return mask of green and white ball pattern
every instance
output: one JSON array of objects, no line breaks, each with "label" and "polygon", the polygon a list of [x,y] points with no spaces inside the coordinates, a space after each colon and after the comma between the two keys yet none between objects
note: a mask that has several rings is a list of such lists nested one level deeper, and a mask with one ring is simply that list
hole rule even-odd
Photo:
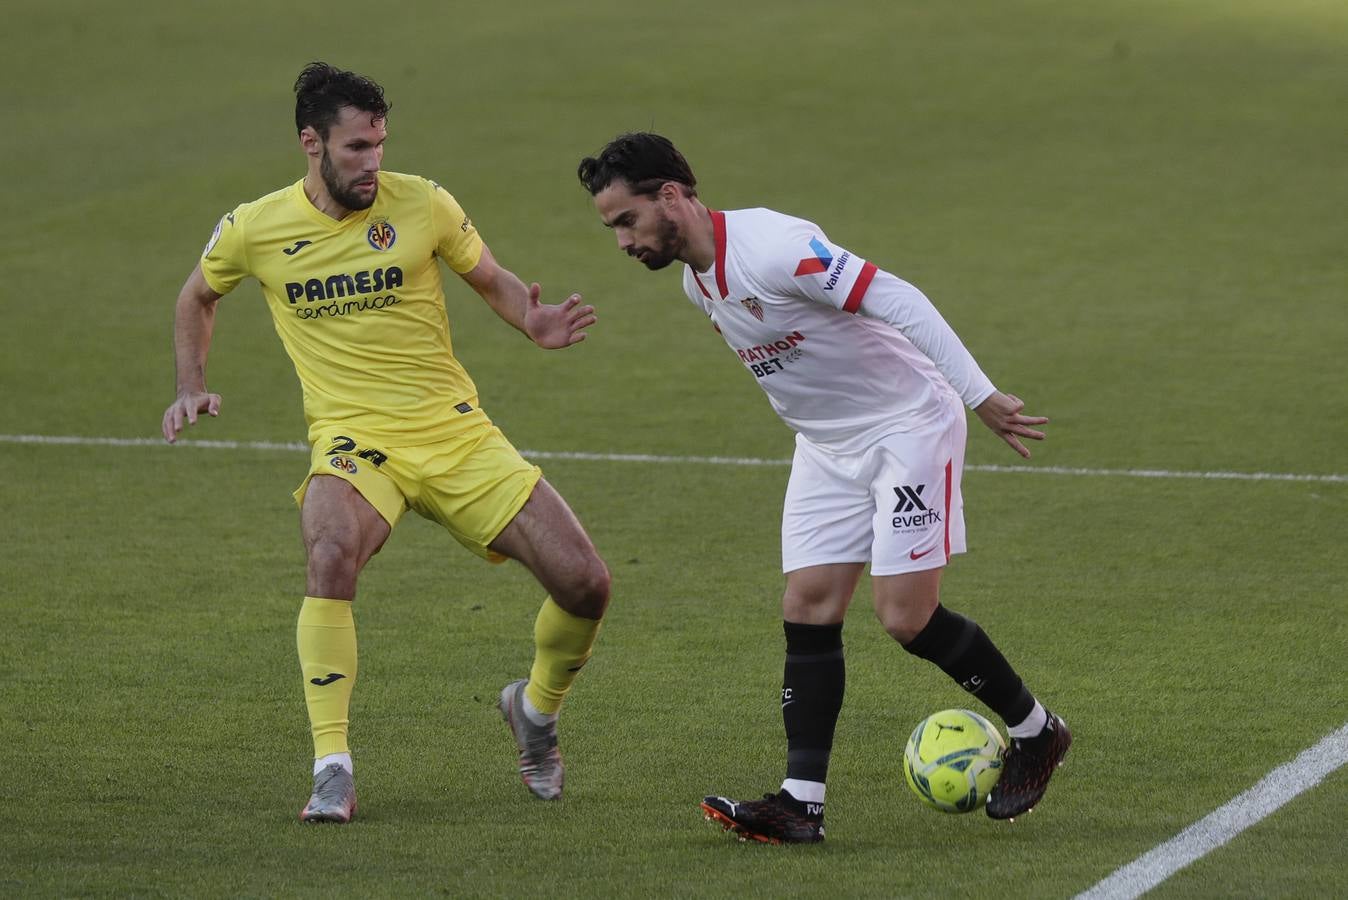
[{"label": "green and white ball pattern", "polygon": [[908,785],[929,806],[947,813],[966,813],[981,807],[1001,774],[1005,742],[996,727],[984,717],[969,710],[951,709],[934,713],[916,726],[906,745],[903,768]]}]

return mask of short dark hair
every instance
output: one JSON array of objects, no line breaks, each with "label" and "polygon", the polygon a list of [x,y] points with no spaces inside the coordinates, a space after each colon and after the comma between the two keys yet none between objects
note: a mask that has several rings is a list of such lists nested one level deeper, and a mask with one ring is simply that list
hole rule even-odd
[{"label": "short dark hair", "polygon": [[634,132],[620,135],[608,143],[596,157],[586,157],[580,162],[577,172],[580,181],[592,195],[596,195],[617,179],[623,180],[634,194],[652,196],[668,181],[682,185],[690,196],[696,196],[696,180],[687,161],[668,139],[660,135],[646,132]]},{"label": "short dark hair", "polygon": [[298,133],[311,126],[326,140],[331,127],[339,118],[341,108],[349,106],[370,114],[373,120],[386,119],[391,106],[384,98],[383,88],[371,79],[353,72],[341,70],[324,62],[315,61],[305,66],[295,82],[296,106],[295,118]]}]

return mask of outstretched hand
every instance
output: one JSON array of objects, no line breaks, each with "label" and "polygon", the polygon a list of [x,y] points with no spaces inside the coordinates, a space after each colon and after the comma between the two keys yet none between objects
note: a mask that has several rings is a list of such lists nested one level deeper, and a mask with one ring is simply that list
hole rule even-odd
[{"label": "outstretched hand", "polygon": [[190,392],[178,396],[172,404],[165,411],[162,422],[162,432],[167,442],[174,443],[186,424],[195,425],[199,414],[204,412],[213,417],[220,415],[221,399],[219,394],[203,392]]},{"label": "outstretched hand", "polygon": [[564,348],[583,341],[587,335],[584,329],[596,323],[593,306],[581,305],[581,295],[575,292],[561,304],[544,304],[540,302],[541,290],[539,283],[532,283],[528,290],[528,303],[524,323],[524,329],[527,336],[539,346],[546,349]]},{"label": "outstretched hand", "polygon": [[1042,425],[1050,422],[1047,417],[1020,415],[1025,403],[1015,396],[996,391],[973,410],[987,427],[997,434],[1025,459],[1032,455],[1019,438],[1043,440],[1046,434],[1027,426]]}]

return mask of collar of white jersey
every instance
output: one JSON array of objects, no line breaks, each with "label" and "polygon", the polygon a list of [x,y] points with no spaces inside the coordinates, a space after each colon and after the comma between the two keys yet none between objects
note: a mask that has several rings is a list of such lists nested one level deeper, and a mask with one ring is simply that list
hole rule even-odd
[{"label": "collar of white jersey", "polygon": [[[727,236],[726,229],[725,212],[708,209],[712,222],[715,254],[714,269],[716,285],[722,300],[727,299],[729,292],[725,269]],[[709,300],[713,299],[696,269],[690,266],[695,280],[704,296]]]}]

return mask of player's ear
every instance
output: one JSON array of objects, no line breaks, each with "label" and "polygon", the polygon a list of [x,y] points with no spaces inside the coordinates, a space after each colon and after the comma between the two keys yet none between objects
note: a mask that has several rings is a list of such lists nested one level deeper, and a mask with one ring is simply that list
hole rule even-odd
[{"label": "player's ear", "polygon": [[659,190],[658,195],[663,204],[667,208],[671,206],[679,200],[682,196],[682,191],[680,185],[671,181],[666,181],[661,186]]},{"label": "player's ear", "polygon": [[306,155],[315,158],[321,156],[322,150],[322,140],[316,130],[311,126],[307,126],[299,132],[299,142]]}]

